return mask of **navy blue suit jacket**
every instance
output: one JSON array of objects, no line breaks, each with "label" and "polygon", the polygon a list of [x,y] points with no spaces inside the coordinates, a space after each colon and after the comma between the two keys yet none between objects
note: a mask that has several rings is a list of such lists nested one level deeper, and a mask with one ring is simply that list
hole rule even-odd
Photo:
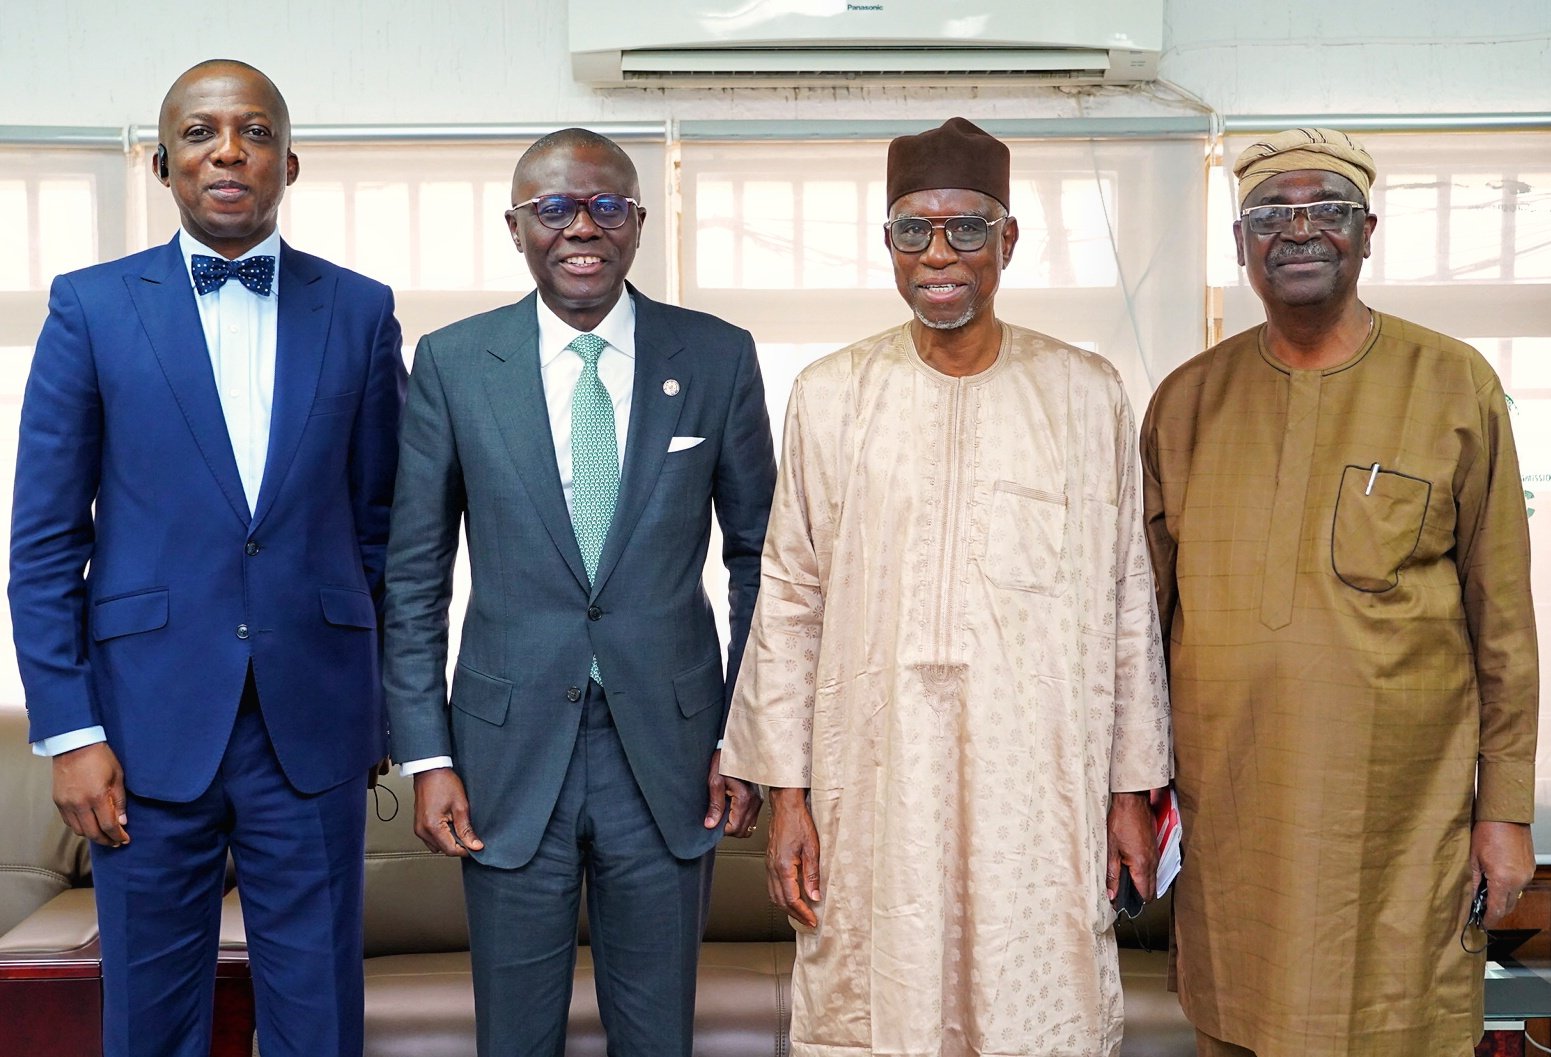
[{"label": "navy blue suit jacket", "polygon": [[[468,794],[474,828],[486,845],[475,857],[486,865],[514,869],[531,859],[551,815],[571,757],[592,655],[597,655],[611,713],[637,783],[671,852],[687,860],[710,850],[721,834],[702,826],[708,799],[707,774],[752,616],[775,473],[771,434],[752,336],[709,315],[657,303],[632,290],[636,308],[634,389],[618,503],[595,578],[589,583],[562,491],[540,369],[535,297],[454,324],[424,337],[417,350],[406,409],[388,574],[386,685],[396,760],[451,755]],[[729,578],[731,638],[726,678],[712,610],[702,586],[714,506]],[[449,699],[445,676],[452,572],[460,527],[466,525],[473,588]],[[674,436],[704,438],[699,445],[669,452]]]},{"label": "navy blue suit jacket", "polygon": [[208,786],[225,751],[250,663],[275,751],[289,780],[301,792],[317,792],[364,773],[385,748],[378,657],[378,615],[405,377],[391,292],[381,284],[285,246],[279,260],[279,312],[271,434],[257,507],[250,518],[184,259],[174,242],[55,279],[25,394],[16,469],[9,594],[32,741],[101,723],[136,795],[177,802],[192,800]]}]

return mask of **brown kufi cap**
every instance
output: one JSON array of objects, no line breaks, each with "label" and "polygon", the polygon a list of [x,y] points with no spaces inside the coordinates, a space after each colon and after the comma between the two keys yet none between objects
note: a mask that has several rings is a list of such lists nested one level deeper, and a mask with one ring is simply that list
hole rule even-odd
[{"label": "brown kufi cap", "polygon": [[1010,151],[1006,145],[964,118],[954,116],[937,128],[918,134],[898,137],[890,142],[887,159],[887,201],[890,206],[901,197],[917,191],[950,188],[970,189],[992,197],[1007,208],[1010,196]]},{"label": "brown kufi cap", "polygon": [[1327,128],[1298,128],[1281,132],[1253,143],[1242,151],[1235,162],[1233,169],[1238,181],[1238,199],[1241,207],[1254,188],[1269,178],[1283,173],[1302,170],[1318,170],[1336,173],[1350,180],[1360,191],[1364,204],[1368,203],[1371,186],[1376,175],[1376,168],[1370,153],[1347,133]]}]

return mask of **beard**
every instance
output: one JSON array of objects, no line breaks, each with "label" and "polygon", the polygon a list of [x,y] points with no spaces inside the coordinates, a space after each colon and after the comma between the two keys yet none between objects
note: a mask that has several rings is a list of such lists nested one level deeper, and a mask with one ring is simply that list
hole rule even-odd
[{"label": "beard", "polygon": [[939,330],[951,330],[960,328],[968,324],[976,316],[976,306],[971,305],[958,319],[951,320],[929,319],[920,308],[915,308],[914,312],[919,322],[930,329]]}]

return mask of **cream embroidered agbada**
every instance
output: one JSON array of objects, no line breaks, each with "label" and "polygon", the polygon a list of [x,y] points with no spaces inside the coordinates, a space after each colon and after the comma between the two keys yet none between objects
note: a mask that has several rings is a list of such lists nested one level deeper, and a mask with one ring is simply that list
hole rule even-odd
[{"label": "cream embroidered agbada", "polygon": [[808,787],[820,843],[822,895],[816,931],[799,930],[791,1036],[796,1057],[1021,1055],[1107,1057],[1117,1052],[1121,1031],[1121,993],[1104,878],[1108,792],[1164,786],[1172,768],[1161,649],[1143,535],[1132,415],[1116,371],[1102,358],[1005,324],[997,361],[980,375],[950,378],[923,363],[905,326],[855,344],[811,366],[798,378],[788,409],[783,458],[764,554],[761,592],[727,731],[723,771],[772,786]]}]

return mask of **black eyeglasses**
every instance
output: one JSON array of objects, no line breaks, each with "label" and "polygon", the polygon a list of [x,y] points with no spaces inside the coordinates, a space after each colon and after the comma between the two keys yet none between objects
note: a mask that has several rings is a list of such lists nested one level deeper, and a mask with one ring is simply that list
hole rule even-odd
[{"label": "black eyeglasses", "polygon": [[1258,235],[1278,234],[1290,228],[1298,212],[1303,212],[1308,224],[1316,230],[1335,230],[1344,227],[1352,218],[1354,211],[1366,209],[1362,203],[1349,201],[1328,200],[1296,205],[1261,205],[1242,210],[1240,215],[1252,232]]},{"label": "black eyeglasses", "polygon": [[896,251],[907,253],[917,253],[926,250],[931,243],[934,229],[941,228],[950,247],[961,252],[970,252],[983,248],[988,240],[991,227],[1008,219],[1006,215],[990,221],[977,215],[963,215],[946,217],[902,217],[888,222],[885,226],[891,244]]},{"label": "black eyeglasses", "polygon": [[522,203],[515,203],[508,212],[508,216],[524,207],[532,207],[535,217],[543,226],[558,230],[568,228],[574,221],[582,208],[586,209],[594,224],[601,228],[611,230],[621,228],[630,217],[633,208],[639,208],[640,203],[634,198],[612,193],[600,193],[584,199],[562,194],[541,195]]}]

